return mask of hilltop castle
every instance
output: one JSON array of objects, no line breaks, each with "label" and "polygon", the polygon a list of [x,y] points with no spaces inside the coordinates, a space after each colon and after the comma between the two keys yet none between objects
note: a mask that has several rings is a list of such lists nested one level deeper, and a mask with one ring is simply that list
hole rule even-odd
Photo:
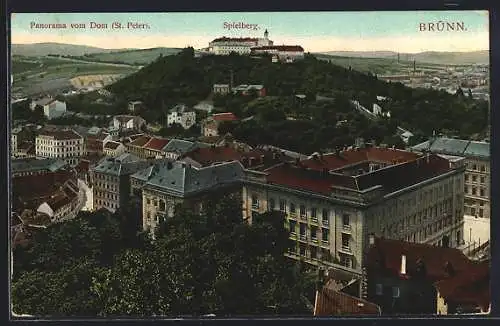
[{"label": "hilltop castle", "polygon": [[242,38],[235,38],[223,37],[215,39],[209,43],[209,47],[206,49],[209,53],[217,55],[228,55],[233,52],[243,55],[245,55],[269,53],[273,55],[273,62],[280,61],[292,62],[298,59],[302,59],[304,56],[304,49],[298,45],[274,45],[274,42],[269,39],[269,32],[265,30],[263,38],[252,38],[248,37]]}]

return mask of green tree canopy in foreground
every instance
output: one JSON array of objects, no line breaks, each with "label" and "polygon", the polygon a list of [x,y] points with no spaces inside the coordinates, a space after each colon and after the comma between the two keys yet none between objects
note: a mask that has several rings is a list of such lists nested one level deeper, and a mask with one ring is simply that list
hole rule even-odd
[{"label": "green tree canopy in foreground", "polygon": [[265,213],[251,226],[243,222],[234,197],[216,201],[212,199],[205,204],[205,213],[201,216],[186,210],[178,210],[174,217],[163,222],[157,231],[156,240],[152,243],[145,234],[130,232],[135,222],[134,209],[128,208],[112,215],[104,212],[84,213],[75,220],[51,226],[37,233],[28,247],[15,249],[15,273],[12,288],[13,306],[16,313],[57,316],[170,316],[215,314],[219,316],[263,314],[280,314],[311,315],[306,298],[314,284],[306,275],[303,265],[287,259],[284,254],[290,245],[288,234],[283,225],[283,215],[278,212]]}]

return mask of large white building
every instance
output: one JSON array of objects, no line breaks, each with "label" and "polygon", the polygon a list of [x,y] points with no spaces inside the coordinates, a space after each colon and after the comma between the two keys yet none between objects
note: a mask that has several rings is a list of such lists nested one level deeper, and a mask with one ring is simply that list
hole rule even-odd
[{"label": "large white building", "polygon": [[30,107],[33,111],[38,106],[42,107],[44,114],[49,120],[52,119],[57,118],[65,114],[67,110],[65,102],[62,102],[50,97],[39,99],[31,102]]},{"label": "large white building", "polygon": [[235,52],[239,54],[250,54],[253,47],[268,46],[272,46],[274,42],[268,39],[269,34],[267,30],[264,33],[264,38],[235,38],[223,37],[215,39],[209,43],[208,52],[218,55],[229,55],[231,52]]},{"label": "large white building", "polygon": [[63,160],[73,166],[77,165],[81,157],[85,156],[84,138],[73,130],[46,130],[41,132],[36,138],[36,156],[43,158],[58,158]]},{"label": "large white building", "polygon": [[184,129],[188,129],[195,124],[196,120],[196,115],[193,109],[189,109],[186,105],[180,104],[172,108],[169,113],[167,117],[167,122],[168,126],[169,126],[175,123],[181,125]]},{"label": "large white building", "polygon": [[262,46],[254,47],[250,50],[252,54],[262,54],[266,53],[274,56],[280,61],[292,62],[296,60],[304,59],[304,50],[301,46],[297,45],[271,45],[269,46]]}]

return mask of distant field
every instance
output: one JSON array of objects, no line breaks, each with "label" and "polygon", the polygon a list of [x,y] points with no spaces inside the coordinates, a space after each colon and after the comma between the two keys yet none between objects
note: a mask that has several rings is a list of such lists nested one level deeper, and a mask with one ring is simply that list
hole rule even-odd
[{"label": "distant field", "polygon": [[130,50],[117,52],[105,53],[97,53],[84,56],[89,59],[97,61],[116,62],[123,62],[128,64],[139,65],[145,65],[150,63],[158,58],[160,54],[164,56],[177,54],[183,49],[177,48],[152,48],[154,49],[134,50]]},{"label": "distant field", "polygon": [[[396,59],[382,58],[372,58],[352,57],[330,56],[332,55],[315,54],[316,57],[323,60],[328,60],[332,63],[346,68],[350,66],[355,70],[365,72],[370,72],[376,74],[396,74],[405,72],[413,67],[413,61],[401,61],[398,63]],[[441,69],[443,65],[425,63],[419,65],[417,62],[417,69],[424,69],[437,70]]]},{"label": "distant field", "polygon": [[70,80],[75,77],[90,75],[104,75],[123,76],[137,71],[137,67],[114,65],[110,65],[95,63],[76,62],[52,57],[28,57],[15,56],[12,58],[13,84],[13,90],[29,95],[43,91],[51,91],[72,86]]},{"label": "distant field", "polygon": [[121,77],[121,74],[114,74],[106,75],[101,74],[97,75],[83,75],[75,77],[70,80],[71,84],[76,88],[103,86],[109,85]]}]

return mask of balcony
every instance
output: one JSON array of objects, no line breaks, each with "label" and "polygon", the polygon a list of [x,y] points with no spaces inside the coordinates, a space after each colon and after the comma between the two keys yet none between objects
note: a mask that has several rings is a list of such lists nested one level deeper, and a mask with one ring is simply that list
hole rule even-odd
[{"label": "balcony", "polygon": [[342,230],[341,232],[350,234],[351,232],[351,226],[347,224],[343,224],[345,225],[342,225]]},{"label": "balcony", "polygon": [[306,221],[307,221],[307,215],[303,214],[300,214],[300,219]]},{"label": "balcony", "polygon": [[257,203],[252,203],[251,209],[254,210],[259,210],[259,204]]},{"label": "balcony", "polygon": [[291,232],[289,238],[290,236],[290,239],[296,240],[297,238],[297,234],[295,232]]},{"label": "balcony", "polygon": [[310,222],[310,224],[314,224],[317,225],[318,223],[318,219],[314,217],[311,217]]},{"label": "balcony", "polygon": [[318,243],[318,239],[315,237],[311,237],[311,239],[312,243],[318,244],[316,243]]},{"label": "balcony", "polygon": [[299,239],[299,240],[303,241],[307,241],[307,235],[305,234],[300,234]]},{"label": "balcony", "polygon": [[322,220],[322,224],[323,226],[327,226],[328,228],[329,224],[329,220]]},{"label": "balcony", "polygon": [[322,239],[320,243],[320,246],[327,247],[329,246],[329,242],[328,240],[324,240]]},{"label": "balcony", "polygon": [[342,245],[340,249],[339,248],[339,252],[346,254],[347,254],[351,255],[352,253],[350,246],[348,246]]},{"label": "balcony", "polygon": [[287,215],[289,215],[289,219],[290,218],[296,219],[297,217],[297,213],[295,212],[291,212]]}]

